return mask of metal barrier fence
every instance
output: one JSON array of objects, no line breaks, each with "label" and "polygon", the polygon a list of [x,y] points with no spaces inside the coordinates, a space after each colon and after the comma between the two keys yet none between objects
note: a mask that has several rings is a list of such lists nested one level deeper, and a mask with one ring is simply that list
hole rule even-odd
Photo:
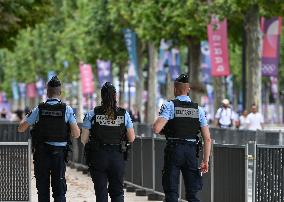
[{"label": "metal barrier fence", "polygon": [[0,142],[27,142],[30,136],[29,135],[29,131],[25,132],[24,134],[20,134],[17,132],[17,128],[19,124],[14,122],[4,122],[0,123]]},{"label": "metal barrier fence", "polygon": [[[216,143],[213,148],[213,155],[210,162],[210,172],[203,177],[204,183],[203,189],[200,193],[200,197],[201,201],[212,202],[233,201],[248,201],[247,187],[252,188],[252,194],[253,202],[270,201],[284,201],[284,147],[278,146],[284,143],[283,132],[230,130],[211,128],[211,134]],[[129,153],[129,159],[126,165],[126,170],[125,181],[134,186],[145,189],[145,190],[163,195],[161,172],[163,165],[163,151],[166,143],[164,138],[157,137],[153,135],[149,126],[145,125],[135,125],[136,134],[138,135]],[[18,125],[17,123],[0,124],[0,142],[15,142],[28,141],[29,135],[18,134],[16,129]],[[71,161],[80,165],[85,165],[84,151],[84,147],[79,139],[73,139],[72,144],[73,151],[70,157]],[[185,199],[184,183],[180,180],[180,194],[181,200]],[[9,166],[12,165],[0,159],[1,164]],[[253,147],[254,144],[270,144],[270,146],[257,145],[257,147]],[[252,174],[252,178],[248,179],[248,171]],[[14,170],[8,171],[7,177]],[[0,190],[0,194],[7,191],[5,187],[5,191]],[[252,145],[247,148],[247,144]],[[1,186],[3,182],[0,178]],[[2,154],[0,158],[4,158]]]},{"label": "metal barrier fence", "polygon": [[255,195],[254,202],[264,202],[268,201],[283,202],[284,200],[284,146],[276,146],[260,145],[256,145],[256,153],[255,178]]},{"label": "metal barrier fence", "polygon": [[257,144],[278,145],[284,145],[284,133],[281,131],[259,131],[261,130],[255,131],[246,130],[226,129],[214,128],[210,128],[210,132],[212,137],[212,139],[214,139],[217,144],[228,144],[241,145],[245,145],[249,143],[250,142],[256,142]]},{"label": "metal barrier fence", "polygon": [[247,200],[247,192],[248,188],[247,183],[247,175],[248,165],[247,161],[248,151],[248,146],[226,145],[214,145],[213,150],[213,165],[214,163],[213,170],[214,174],[212,179],[214,183],[213,189],[214,195],[214,201],[219,202],[223,201],[238,202],[243,202]]},{"label": "metal barrier fence", "polygon": [[0,201],[31,201],[31,147],[30,142],[0,142],[0,160],[1,164],[0,169]]},{"label": "metal barrier fence", "polygon": [[[247,146],[221,145],[214,145],[213,150],[213,156],[211,160],[210,172],[203,176],[203,189],[199,194],[201,201],[226,201],[235,202],[246,201],[247,197],[247,161],[246,157],[248,152]],[[166,140],[162,138],[149,139],[148,138],[138,137],[134,143],[131,155],[132,157],[128,162],[126,172],[126,181],[132,185],[145,188],[150,191],[163,195],[162,181],[163,157],[163,151],[166,144]],[[185,191],[182,179],[180,182],[180,196],[182,200],[185,200]],[[132,171],[132,173],[128,173],[128,171]],[[147,178],[147,182],[143,180]]]}]

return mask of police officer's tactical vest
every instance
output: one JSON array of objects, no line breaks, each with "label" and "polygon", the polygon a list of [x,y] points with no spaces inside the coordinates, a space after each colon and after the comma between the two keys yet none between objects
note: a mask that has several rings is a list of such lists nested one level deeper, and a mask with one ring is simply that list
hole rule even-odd
[{"label": "police officer's tactical vest", "polygon": [[66,104],[64,103],[59,102],[59,103],[52,105],[46,103],[42,103],[38,105],[39,113],[39,120],[37,124],[36,125],[37,129],[37,133],[36,137],[39,141],[40,142],[67,142],[69,134],[68,133],[68,125],[65,121],[65,118]]},{"label": "police officer's tactical vest", "polygon": [[91,142],[98,142],[102,144],[119,144],[126,133],[125,120],[125,116],[126,110],[122,108],[117,108],[115,115],[115,119],[114,120],[108,119],[108,118],[105,114],[102,107],[100,106],[99,106],[94,109],[94,115],[91,120],[90,139]]},{"label": "police officer's tactical vest", "polygon": [[174,118],[168,121],[163,131],[164,131],[166,138],[171,138],[190,139],[196,139],[197,135],[200,131],[200,124],[199,119],[198,104],[193,102],[181,101],[177,99],[171,100],[174,104]]}]

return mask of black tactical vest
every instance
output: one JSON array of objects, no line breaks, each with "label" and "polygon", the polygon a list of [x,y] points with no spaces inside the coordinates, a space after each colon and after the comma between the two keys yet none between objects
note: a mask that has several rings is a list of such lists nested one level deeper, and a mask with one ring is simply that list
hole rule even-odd
[{"label": "black tactical vest", "polygon": [[40,141],[38,142],[67,142],[68,138],[68,126],[66,122],[65,123],[65,118],[66,104],[64,103],[59,102],[58,104],[51,105],[46,103],[42,103],[38,105],[39,113],[39,120],[36,127],[37,127],[37,136],[39,137],[35,137]]},{"label": "black tactical vest", "polygon": [[108,119],[104,112],[102,107],[101,106],[94,108],[94,116],[91,120],[90,141],[93,142],[98,142],[102,144],[119,144],[126,133],[125,120],[125,116],[126,110],[121,108],[117,108],[117,110],[115,114],[115,120],[112,120]]},{"label": "black tactical vest", "polygon": [[200,131],[200,125],[199,118],[198,105],[197,103],[182,101],[181,101],[177,99],[171,101],[174,103],[174,118],[168,121],[166,125],[163,130],[165,134],[166,138],[171,138],[190,139],[196,139],[197,135]]}]

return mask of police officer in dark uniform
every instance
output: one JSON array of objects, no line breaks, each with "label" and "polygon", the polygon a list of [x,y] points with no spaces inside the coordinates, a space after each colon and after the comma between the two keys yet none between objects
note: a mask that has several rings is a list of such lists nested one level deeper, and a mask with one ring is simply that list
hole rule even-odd
[{"label": "police officer in dark uniform", "polygon": [[68,141],[70,133],[74,138],[78,138],[80,135],[80,130],[76,122],[75,116],[71,107],[62,102],[59,98],[61,94],[61,83],[55,75],[47,84],[47,98],[46,102],[40,104],[29,113],[21,122],[18,129],[19,132],[24,132],[31,125],[35,125],[31,132],[34,152],[33,159],[34,157],[34,169],[36,181],[36,185],[38,192],[38,202],[50,202],[50,175],[51,177],[51,183],[53,194],[54,202],[65,202],[66,200],[65,195],[67,190],[66,179],[65,181],[66,160]]},{"label": "police officer in dark uniform", "polygon": [[85,150],[87,158],[87,162],[94,185],[96,196],[96,201],[101,202],[108,202],[108,191],[112,202],[123,202],[124,200],[123,181],[125,165],[126,141],[133,142],[135,137],[133,126],[129,113],[125,109],[117,107],[116,100],[116,89],[110,82],[106,82],[101,89],[101,96],[102,100],[101,105],[86,114],[83,123],[81,140],[84,145],[85,143]]},{"label": "police officer in dark uniform", "polygon": [[[185,185],[186,196],[186,200],[190,202],[197,202],[199,201],[196,195],[198,191],[202,189],[202,173],[208,172],[208,164],[211,146],[211,141],[210,134],[204,110],[199,107],[197,103],[193,103],[189,97],[187,96],[189,92],[189,80],[188,75],[182,74],[175,80],[174,87],[174,93],[176,98],[163,104],[160,110],[159,115],[153,126],[154,133],[165,135],[167,140],[164,157],[164,165],[162,181],[166,202],[178,202],[179,195],[178,190],[180,170],[182,173]],[[198,134],[200,130],[204,141],[204,153],[202,162],[200,166],[198,166]]]}]

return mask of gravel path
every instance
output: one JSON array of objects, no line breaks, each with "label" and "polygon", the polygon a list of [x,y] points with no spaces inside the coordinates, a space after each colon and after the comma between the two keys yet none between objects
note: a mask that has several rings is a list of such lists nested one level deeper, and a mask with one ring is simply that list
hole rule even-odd
[{"label": "gravel path", "polygon": [[[95,202],[95,194],[93,186],[93,183],[90,177],[91,176],[85,175],[81,172],[79,172],[75,169],[70,169],[72,168],[67,167],[66,176],[67,184],[68,188],[66,196],[67,198],[67,202]],[[137,196],[133,193],[125,192],[125,202],[144,202],[148,201],[147,197],[143,197]],[[32,177],[32,201],[35,202],[37,201],[37,191],[35,183],[35,179],[36,178]]]}]

